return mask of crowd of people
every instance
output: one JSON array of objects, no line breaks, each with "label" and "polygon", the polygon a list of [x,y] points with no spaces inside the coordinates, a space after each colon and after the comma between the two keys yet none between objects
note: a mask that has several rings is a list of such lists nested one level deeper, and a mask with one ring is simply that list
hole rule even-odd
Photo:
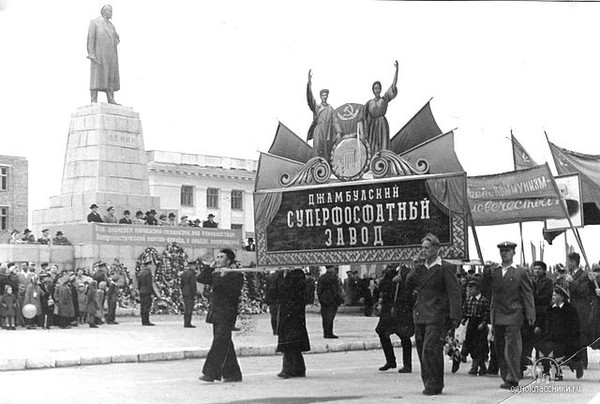
[{"label": "crowd of people", "polygon": [[41,233],[40,237],[36,238],[32,231],[28,229],[25,229],[22,234],[18,229],[13,229],[11,235],[8,241],[9,244],[32,244],[55,245],[71,245],[71,243],[64,235],[60,230],[56,232],[55,237],[51,237],[49,229],[43,229]]},{"label": "crowd of people", "polygon": [[159,215],[153,208],[145,212],[138,210],[132,218],[130,210],[124,210],[120,219],[115,214],[115,206],[110,206],[106,209],[106,213],[102,216],[98,211],[100,207],[96,204],[92,204],[90,207],[91,212],[87,215],[87,222],[121,224],[149,225],[164,226],[197,227],[210,228],[218,228],[218,224],[215,220],[215,214],[209,213],[206,220],[202,221],[199,219],[191,220],[187,215],[183,215],[178,221],[176,214],[172,212],[167,214],[164,213]]},{"label": "crowd of people", "polygon": [[10,262],[6,265],[0,265],[0,328],[7,330],[16,330],[17,326],[29,329],[50,329],[54,327],[65,329],[86,324],[91,328],[96,328],[101,324],[117,325],[116,310],[119,291],[118,282],[120,278],[117,274],[109,273],[106,264],[100,263],[90,275],[85,269],[69,270],[59,270],[58,266],[43,263],[38,270],[34,263],[20,263]]}]

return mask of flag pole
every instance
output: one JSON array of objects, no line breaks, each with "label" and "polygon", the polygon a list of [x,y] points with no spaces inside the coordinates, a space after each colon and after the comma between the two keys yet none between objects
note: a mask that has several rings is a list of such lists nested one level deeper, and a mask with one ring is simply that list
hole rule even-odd
[{"label": "flag pole", "polygon": [[[525,264],[525,258],[523,233],[523,229],[522,222],[519,222],[519,226],[521,250],[521,265],[524,266]],[[516,172],[517,171],[517,167],[515,158],[514,153],[514,137],[512,128],[510,129],[511,139],[511,144],[513,152],[513,168]]]}]

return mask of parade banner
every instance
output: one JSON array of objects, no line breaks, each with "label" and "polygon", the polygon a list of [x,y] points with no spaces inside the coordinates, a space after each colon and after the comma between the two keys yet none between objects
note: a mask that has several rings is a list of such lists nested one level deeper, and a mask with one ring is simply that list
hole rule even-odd
[{"label": "parade banner", "polygon": [[552,182],[553,178],[548,165],[544,164],[533,168],[508,172],[500,174],[472,177],[468,177],[468,198],[474,224],[479,226],[504,224],[531,221],[540,221],[550,218],[559,219],[565,216],[555,189]]},{"label": "parade banner", "polygon": [[267,266],[348,264],[409,261],[419,256],[422,237],[431,232],[438,236],[442,244],[441,255],[446,258],[464,259],[468,256],[466,205],[453,206],[455,198],[448,198],[449,192],[440,192],[440,186],[458,180],[462,185],[462,202],[466,201],[466,174],[420,175],[306,186],[259,191],[255,192],[255,230],[257,238],[258,266]]},{"label": "parade banner", "polygon": [[120,244],[150,246],[164,245],[171,242],[179,243],[182,247],[199,248],[221,248],[226,247],[237,249],[242,245],[241,234],[240,230],[169,226],[126,225],[114,224],[104,224],[98,223],[93,226],[92,242],[99,244]]}]

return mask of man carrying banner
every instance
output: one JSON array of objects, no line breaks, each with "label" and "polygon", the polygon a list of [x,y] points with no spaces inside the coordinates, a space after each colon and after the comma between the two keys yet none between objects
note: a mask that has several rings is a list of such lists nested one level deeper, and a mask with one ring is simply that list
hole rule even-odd
[{"label": "man carrying banner", "polygon": [[421,250],[426,260],[407,276],[406,285],[409,290],[416,290],[417,298],[413,311],[413,316],[415,324],[415,338],[418,356],[421,364],[421,377],[425,388],[422,394],[429,395],[441,394],[444,386],[444,359],[443,355],[444,337],[449,328],[454,328],[458,326],[462,313],[462,294],[453,266],[446,262],[442,261],[439,255],[440,242],[437,236],[430,233],[423,238]]},{"label": "man carrying banner", "polygon": [[535,323],[535,310],[532,283],[526,271],[522,268],[516,268],[513,262],[516,244],[508,241],[496,245],[499,249],[501,258],[501,264],[490,271],[485,271],[483,277],[484,283],[488,284],[492,291],[491,314],[495,346],[501,374],[503,382],[499,387],[506,389],[517,387],[521,378],[520,365],[522,346],[521,327],[525,317],[530,328]]}]

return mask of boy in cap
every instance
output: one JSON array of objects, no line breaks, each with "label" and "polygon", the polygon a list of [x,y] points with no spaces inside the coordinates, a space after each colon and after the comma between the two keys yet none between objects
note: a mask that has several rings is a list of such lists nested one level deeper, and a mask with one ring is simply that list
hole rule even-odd
[{"label": "boy in cap", "polygon": [[[546,335],[543,336],[540,345],[540,350],[543,355],[548,356],[552,353],[553,358],[563,358],[567,359],[574,355],[574,357],[566,362],[570,369],[575,371],[578,379],[583,376],[583,364],[580,353],[575,354],[579,348],[580,334],[580,324],[576,310],[569,302],[569,291],[558,285],[554,287],[552,298],[552,305],[548,311],[548,327]],[[547,375],[550,369],[548,361],[542,362],[544,371]],[[562,375],[559,368],[555,378],[557,380],[562,380]]]},{"label": "boy in cap", "polygon": [[[480,280],[478,276],[474,276],[467,282],[467,295],[463,305],[463,313],[461,321],[462,325],[467,324],[466,334],[461,355],[464,359],[470,353],[472,360],[472,366],[468,373],[471,375],[485,375],[487,371],[485,363],[489,352],[487,339],[488,331],[488,325],[490,321],[490,303],[488,299],[481,294]],[[460,361],[453,361],[452,373],[456,372],[460,366]]]},{"label": "boy in cap", "polygon": [[97,211],[98,211],[98,205],[94,203],[90,207],[91,211],[88,215],[87,217],[87,221],[90,222],[102,223],[103,221],[102,217],[101,216]]},{"label": "boy in cap", "polygon": [[517,387],[522,375],[520,370],[522,347],[521,327],[526,319],[528,325],[532,326],[535,321],[535,311],[532,282],[524,268],[518,268],[512,263],[515,252],[516,244],[508,241],[497,244],[501,258],[501,264],[494,268],[484,271],[482,286],[487,290],[491,290],[491,320],[493,328],[494,342],[501,374],[503,381],[499,388],[508,389]]}]

